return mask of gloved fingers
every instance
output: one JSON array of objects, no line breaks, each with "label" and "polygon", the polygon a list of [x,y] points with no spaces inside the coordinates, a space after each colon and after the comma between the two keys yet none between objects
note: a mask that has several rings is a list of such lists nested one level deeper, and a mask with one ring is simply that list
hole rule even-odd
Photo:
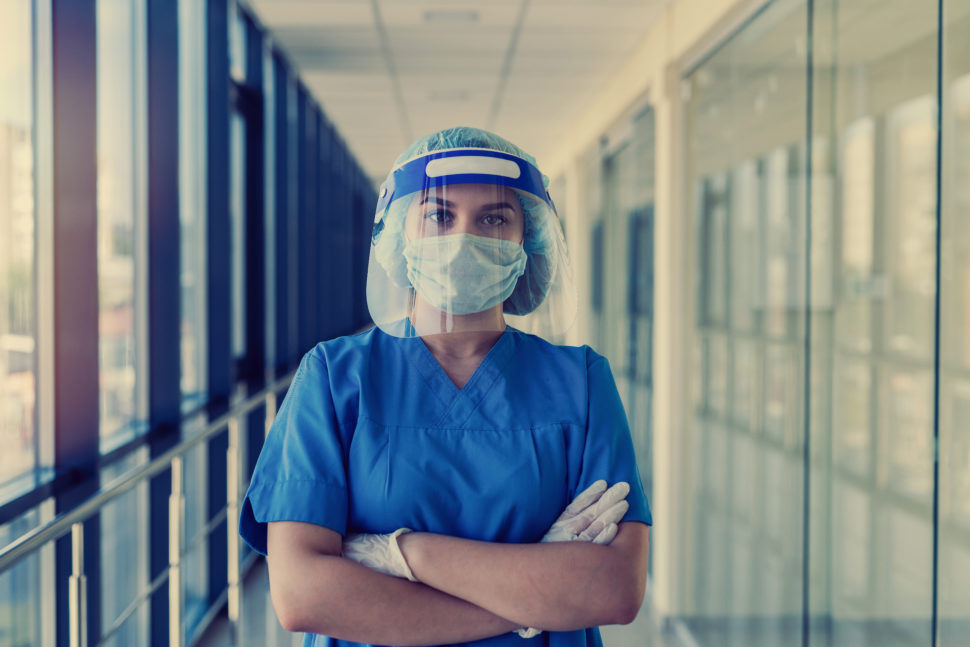
[{"label": "gloved fingers", "polygon": [[622,481],[615,484],[605,491],[593,507],[597,518],[602,512],[610,508],[617,503],[626,499],[630,491],[629,483]]},{"label": "gloved fingers", "polygon": [[624,499],[604,511],[598,516],[580,533],[578,533],[577,540],[582,541],[592,541],[606,528],[611,524],[617,524],[623,517],[629,508],[629,503]]},{"label": "gloved fingers", "polygon": [[607,489],[607,482],[604,480],[597,480],[585,490],[575,497],[571,503],[564,509],[559,518],[561,520],[570,518],[576,516],[584,510],[596,503]]},{"label": "gloved fingers", "polygon": [[521,628],[516,630],[515,633],[519,635],[522,638],[526,639],[530,639],[542,633],[542,630],[530,627],[526,628]]},{"label": "gloved fingers", "polygon": [[[605,512],[621,501],[625,500],[630,490],[629,483],[621,481],[615,484],[603,493],[599,499],[580,513],[576,518],[569,521],[569,529],[576,535],[583,534],[590,525]],[[587,536],[595,536],[595,532]]]},{"label": "gloved fingers", "polygon": [[609,545],[615,537],[618,531],[618,525],[615,523],[609,523],[592,541],[592,543],[603,545]]}]

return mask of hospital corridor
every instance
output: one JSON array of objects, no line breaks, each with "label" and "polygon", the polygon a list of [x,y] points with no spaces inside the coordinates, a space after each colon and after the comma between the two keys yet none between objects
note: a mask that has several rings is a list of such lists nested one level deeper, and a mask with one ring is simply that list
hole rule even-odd
[{"label": "hospital corridor", "polygon": [[354,647],[378,645],[521,647],[967,647],[970,641],[970,0],[0,0],[0,647]]}]

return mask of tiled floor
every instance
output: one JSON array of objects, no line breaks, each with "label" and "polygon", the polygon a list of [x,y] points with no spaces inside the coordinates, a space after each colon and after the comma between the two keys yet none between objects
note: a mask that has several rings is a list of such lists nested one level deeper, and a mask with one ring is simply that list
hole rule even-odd
[{"label": "tiled floor", "polygon": [[[197,647],[300,647],[303,635],[288,633],[280,627],[268,598],[268,578],[264,560],[260,560],[252,568],[245,580],[241,635],[243,639],[232,646],[228,624],[224,616],[217,619],[198,643]],[[636,620],[628,626],[608,626],[601,629],[605,647],[695,647],[687,641],[680,640],[670,632],[662,632],[652,610],[649,593]]]}]

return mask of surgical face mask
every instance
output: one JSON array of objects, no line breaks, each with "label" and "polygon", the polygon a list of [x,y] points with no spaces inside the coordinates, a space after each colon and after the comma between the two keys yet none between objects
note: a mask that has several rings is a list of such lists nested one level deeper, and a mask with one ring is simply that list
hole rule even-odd
[{"label": "surgical face mask", "polygon": [[407,242],[404,249],[408,279],[419,295],[435,308],[452,314],[461,315],[485,311],[501,303],[511,295],[518,279],[525,271],[527,256],[521,243],[466,234],[422,237]]}]

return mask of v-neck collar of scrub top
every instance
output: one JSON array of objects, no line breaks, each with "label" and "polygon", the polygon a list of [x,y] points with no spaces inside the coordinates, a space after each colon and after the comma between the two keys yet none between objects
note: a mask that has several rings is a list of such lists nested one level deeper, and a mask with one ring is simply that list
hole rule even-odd
[{"label": "v-neck collar of scrub top", "polygon": [[505,329],[485,356],[464,386],[460,388],[452,381],[421,338],[416,336],[411,340],[415,350],[411,356],[423,378],[442,403],[442,413],[436,422],[435,426],[459,427],[465,423],[488,393],[501,374],[511,354],[513,344],[511,339],[514,329],[507,325]]}]

